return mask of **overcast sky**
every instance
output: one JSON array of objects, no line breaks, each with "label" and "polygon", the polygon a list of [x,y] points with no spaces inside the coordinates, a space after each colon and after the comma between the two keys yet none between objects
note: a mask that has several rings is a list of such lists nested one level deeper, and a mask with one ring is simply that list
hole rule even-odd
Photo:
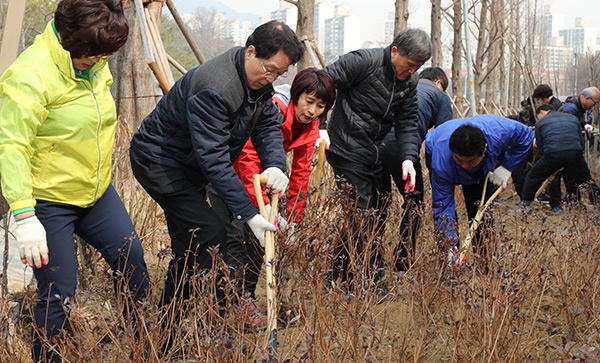
[{"label": "overcast sky", "polygon": [[[333,4],[346,4],[351,6],[354,15],[360,15],[361,21],[361,41],[375,38],[375,28],[373,24],[386,18],[388,12],[394,11],[394,0],[333,0]],[[600,33],[600,0],[556,0],[552,1],[544,1],[544,4],[555,3],[558,7],[559,12],[565,14],[565,27],[573,26],[574,18],[580,16],[587,16],[590,20],[589,24],[598,28]],[[236,11],[250,13],[260,16],[268,15],[273,10],[278,9],[280,0],[222,0],[220,1]],[[431,5],[429,0],[409,0],[409,24],[413,27],[422,27],[429,31],[429,14]],[[203,6],[203,1],[175,0],[176,7],[182,12],[189,12],[190,6],[193,10],[193,3],[197,6]],[[442,0],[443,6],[449,4],[451,0]],[[468,4],[472,0],[466,0]]]}]

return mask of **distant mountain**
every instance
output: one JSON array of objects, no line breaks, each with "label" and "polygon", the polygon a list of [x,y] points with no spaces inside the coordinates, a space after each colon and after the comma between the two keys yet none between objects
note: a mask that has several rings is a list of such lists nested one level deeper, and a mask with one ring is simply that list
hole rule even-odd
[{"label": "distant mountain", "polygon": [[249,21],[255,26],[259,25],[260,16],[248,13],[240,13],[232,9],[228,6],[217,0],[203,0],[201,3],[187,0],[174,0],[175,6],[180,14],[192,14],[196,12],[197,8],[201,7],[209,9],[215,9],[217,12],[224,13],[228,19],[237,19],[245,21]]}]

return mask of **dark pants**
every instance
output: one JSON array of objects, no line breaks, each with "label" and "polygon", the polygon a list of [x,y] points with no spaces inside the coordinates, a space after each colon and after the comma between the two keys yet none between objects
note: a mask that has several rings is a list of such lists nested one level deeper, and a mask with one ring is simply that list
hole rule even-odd
[{"label": "dark pants", "polygon": [[381,164],[369,165],[344,158],[326,151],[327,160],[332,167],[335,175],[338,189],[348,192],[350,206],[344,208],[349,226],[342,231],[341,241],[331,276],[335,281],[339,276],[343,280],[351,278],[347,275],[349,264],[349,244],[355,241],[354,248],[357,255],[362,254],[368,244],[372,244],[370,264],[376,276],[374,277],[376,281],[383,277],[383,261],[381,247],[381,238],[383,234],[387,196],[383,191],[382,168]]},{"label": "dark pants", "polygon": [[[386,145],[383,155],[383,193],[391,195],[392,188],[391,183],[392,177],[404,200],[402,207],[403,211],[403,216],[400,225],[400,240],[395,247],[395,266],[398,271],[402,271],[407,270],[410,265],[410,259],[415,250],[417,234],[420,227],[423,208],[423,197],[424,188],[421,162],[419,160],[413,164],[416,172],[416,180],[414,192],[405,192],[406,181],[402,180],[402,166],[403,160],[397,158],[395,136],[392,138],[386,136]],[[387,210],[385,215],[387,219]]]},{"label": "dark pants", "polygon": [[[521,199],[523,199],[523,187],[528,172],[531,169],[528,167],[530,163],[534,163],[538,160],[533,155],[533,151],[530,149],[527,155],[515,168],[512,173],[512,178],[515,190]],[[562,196],[561,187],[561,179],[565,179],[565,185],[568,185],[566,177],[563,172],[559,172],[547,187],[546,192],[548,195],[551,208],[552,207],[561,205]]]},{"label": "dark pants", "polygon": [[[481,204],[482,195],[484,188],[484,180],[480,180],[478,183],[469,185],[462,185],[462,187],[469,224],[471,224],[477,213]],[[486,246],[483,242],[483,238],[482,234],[484,230],[488,230],[493,227],[493,219],[485,212],[479,224],[483,228],[478,228],[472,238],[472,245],[475,251],[478,251],[480,255],[484,256],[487,250]],[[493,195],[497,188],[497,187],[488,181],[487,187],[483,203],[487,202],[489,198]]]},{"label": "dark pants", "polygon": [[[211,269],[213,262],[212,254],[208,251],[212,248],[218,248],[221,255],[227,251],[225,225],[207,202],[205,189],[200,187],[194,180],[201,180],[199,173],[183,167],[177,168],[156,164],[138,155],[134,148],[130,149],[130,157],[133,173],[138,181],[148,193],[163,209],[171,240],[171,247],[174,254],[174,259],[170,261],[161,302],[161,307],[168,306],[174,297],[182,297],[184,300],[190,298],[191,287],[188,279],[196,273],[201,273]],[[215,287],[217,298],[221,290]]]},{"label": "dark pants", "polygon": [[[477,213],[481,204],[482,197],[485,183],[485,176],[475,184],[461,185],[469,222],[471,224]],[[487,247],[483,244],[482,231],[484,226],[493,226],[493,218],[489,217],[485,212],[479,224],[482,228],[478,228],[472,238],[472,245],[483,255]],[[495,185],[488,181],[486,188],[483,204],[487,202],[497,189]],[[426,164],[431,174],[431,156],[427,154],[426,157]],[[446,246],[441,246],[443,254],[447,252]],[[448,216],[448,218],[452,217],[456,221],[458,220],[457,215],[453,216]],[[455,244],[458,241],[448,241]],[[446,239],[445,235],[441,239]]]},{"label": "dark pants", "polygon": [[[43,343],[43,337],[49,340],[59,334],[59,330],[63,328],[67,320],[67,312],[75,293],[77,282],[77,264],[73,234],[75,233],[98,251],[114,272],[115,285],[119,299],[124,297],[128,300],[122,302],[126,308],[134,308],[135,302],[145,297],[149,284],[148,272],[144,259],[144,252],[128,213],[111,184],[108,189],[92,207],[84,208],[53,202],[38,200],[35,209],[36,215],[45,228],[49,252],[49,264],[33,269],[37,281],[39,298],[34,309],[35,323],[33,356],[35,362],[41,361],[60,362],[60,358],[49,352]],[[131,295],[123,293],[128,290]]]},{"label": "dark pants", "polygon": [[554,153],[544,154],[528,173],[523,188],[523,193],[522,197],[523,201],[529,203],[533,200],[535,193],[543,183],[545,179],[561,168],[564,168],[564,174],[568,177],[567,188],[567,193],[569,196],[578,195],[577,186],[588,183],[592,189],[590,196],[590,200],[593,204],[597,204],[597,200],[600,190],[591,176],[590,171],[581,150],[570,150]]},{"label": "dark pants", "polygon": [[246,231],[245,226],[238,223],[233,219],[231,213],[223,201],[217,194],[210,184],[207,191],[210,203],[213,209],[221,219],[226,228],[227,234],[227,252],[225,256],[225,261],[230,269],[230,273],[236,284],[238,297],[254,297],[256,287],[264,258],[264,249],[260,246],[255,238],[250,238],[250,234]]}]

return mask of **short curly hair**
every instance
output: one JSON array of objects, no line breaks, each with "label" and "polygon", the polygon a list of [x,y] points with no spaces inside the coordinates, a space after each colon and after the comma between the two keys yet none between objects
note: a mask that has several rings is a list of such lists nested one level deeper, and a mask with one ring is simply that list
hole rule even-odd
[{"label": "short curly hair", "polygon": [[71,58],[79,58],[87,56],[99,56],[112,54],[121,48],[126,42],[128,38],[129,28],[120,0],[60,0],[54,15],[54,25],[59,34],[63,48],[71,53]]}]

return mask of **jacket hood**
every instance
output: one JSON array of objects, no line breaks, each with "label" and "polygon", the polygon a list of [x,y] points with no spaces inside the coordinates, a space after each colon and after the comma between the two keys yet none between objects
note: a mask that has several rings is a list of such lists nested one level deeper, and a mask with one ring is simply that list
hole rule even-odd
[{"label": "jacket hood", "polygon": [[[58,33],[55,31],[54,24],[54,20],[50,20],[42,34],[38,35],[45,44],[51,45],[48,50],[53,61],[59,69],[61,73],[70,78],[76,79],[77,77],[75,69],[73,66],[72,60],[70,52],[64,49],[58,37]],[[106,58],[100,58],[100,60],[91,67],[89,71],[89,75],[92,76],[95,71],[106,66],[107,62]]]}]

